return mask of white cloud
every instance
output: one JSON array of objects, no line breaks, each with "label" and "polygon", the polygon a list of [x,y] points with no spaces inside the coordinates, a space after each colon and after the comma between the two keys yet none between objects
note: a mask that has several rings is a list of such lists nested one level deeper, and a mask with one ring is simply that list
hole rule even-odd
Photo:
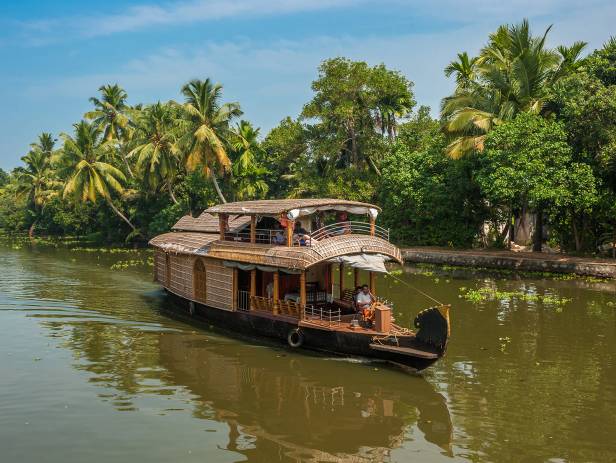
[{"label": "white cloud", "polygon": [[366,2],[362,0],[186,0],[156,4],[147,4],[132,6],[114,13],[99,12],[89,15],[82,15],[59,18],[46,18],[23,22],[22,25],[26,33],[32,33],[30,44],[43,44],[47,41],[53,42],[68,35],[75,34],[85,37],[95,37],[124,32],[133,32],[161,25],[174,26],[239,17],[258,17],[272,15],[280,15],[310,11],[356,6]]}]

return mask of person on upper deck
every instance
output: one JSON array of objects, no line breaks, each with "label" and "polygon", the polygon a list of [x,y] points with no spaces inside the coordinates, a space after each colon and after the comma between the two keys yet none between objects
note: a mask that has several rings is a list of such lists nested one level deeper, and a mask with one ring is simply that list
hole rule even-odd
[{"label": "person on upper deck", "polygon": [[305,246],[311,242],[311,238],[307,231],[303,228],[300,222],[296,222],[295,225],[293,237],[294,242],[301,246]]},{"label": "person on upper deck", "polygon": [[276,224],[274,230],[275,230],[272,239],[273,244],[278,245],[285,245],[286,243],[286,238],[283,232],[283,230],[279,224]]}]

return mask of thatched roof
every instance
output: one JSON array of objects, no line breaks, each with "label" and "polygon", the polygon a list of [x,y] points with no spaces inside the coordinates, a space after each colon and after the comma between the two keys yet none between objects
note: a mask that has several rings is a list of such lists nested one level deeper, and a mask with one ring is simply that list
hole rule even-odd
[{"label": "thatched roof", "polygon": [[182,254],[195,254],[199,255],[206,254],[211,243],[219,239],[219,234],[210,234],[186,232],[173,232],[160,235],[150,240],[149,244],[168,252],[172,252]]},{"label": "thatched roof", "polygon": [[336,199],[326,198],[324,199],[287,199],[267,200],[245,201],[222,204],[211,207],[205,211],[206,213],[217,214],[221,213],[228,214],[277,216],[295,209],[317,208],[323,210],[329,209],[336,210],[355,209],[363,211],[357,213],[367,213],[367,209],[374,209],[380,211],[379,207],[366,203]]},{"label": "thatched roof", "polygon": [[[219,220],[217,216],[206,212],[204,212],[198,217],[193,217],[189,215],[183,216],[172,228],[172,230],[181,231],[191,231],[209,233],[219,233]],[[239,231],[250,224],[250,217],[234,215],[229,217],[228,222],[228,231],[234,233]]]},{"label": "thatched roof", "polygon": [[369,253],[385,255],[401,263],[402,262],[400,250],[389,242],[377,237],[353,235],[343,235],[329,238],[305,247],[291,247],[228,241],[218,241],[214,235],[210,235],[195,233],[168,233],[152,239],[149,244],[163,249],[186,254],[206,255],[212,258],[284,268],[304,269],[318,263],[338,256]]}]

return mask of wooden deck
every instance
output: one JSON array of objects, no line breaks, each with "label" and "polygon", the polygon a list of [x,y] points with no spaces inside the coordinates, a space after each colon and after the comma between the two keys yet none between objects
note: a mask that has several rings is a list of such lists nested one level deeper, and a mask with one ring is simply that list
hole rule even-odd
[{"label": "wooden deck", "polygon": [[419,350],[407,347],[402,347],[387,345],[376,343],[370,344],[370,348],[376,350],[401,354],[406,355],[427,359],[438,359],[438,355],[434,353]]}]

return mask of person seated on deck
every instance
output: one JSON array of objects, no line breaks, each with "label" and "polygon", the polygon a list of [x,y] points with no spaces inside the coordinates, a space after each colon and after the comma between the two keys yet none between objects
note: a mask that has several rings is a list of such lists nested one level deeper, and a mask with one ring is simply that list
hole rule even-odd
[{"label": "person seated on deck", "polygon": [[336,219],[339,225],[335,232],[332,234],[339,235],[343,235],[352,233],[351,225],[348,219],[348,214],[344,211],[338,213]]},{"label": "person seated on deck", "polygon": [[364,284],[361,288],[361,291],[358,292],[356,296],[356,306],[357,310],[362,316],[365,322],[373,322],[374,316],[373,304],[376,300],[370,291],[368,285]]},{"label": "person seated on deck", "polygon": [[286,243],[286,238],[283,232],[283,229],[281,229],[280,225],[276,224],[274,234],[272,238],[272,243],[276,245],[285,245]]},{"label": "person seated on deck", "polygon": [[296,222],[294,230],[293,239],[296,244],[300,246],[305,246],[311,244],[311,238],[307,231],[303,228],[299,222]]}]

